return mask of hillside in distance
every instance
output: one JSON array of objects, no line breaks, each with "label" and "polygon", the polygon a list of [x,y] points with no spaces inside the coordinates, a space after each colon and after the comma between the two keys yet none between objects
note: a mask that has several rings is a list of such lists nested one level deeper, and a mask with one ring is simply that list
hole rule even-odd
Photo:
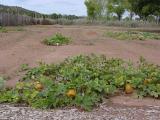
[{"label": "hillside in distance", "polygon": [[56,19],[61,18],[74,19],[78,19],[79,17],[75,15],[65,15],[53,13],[54,14],[44,14],[34,11],[26,9],[21,7],[15,6],[9,6],[0,4],[0,13],[8,13],[12,14],[25,15],[36,18],[43,18],[41,17],[46,18]]}]

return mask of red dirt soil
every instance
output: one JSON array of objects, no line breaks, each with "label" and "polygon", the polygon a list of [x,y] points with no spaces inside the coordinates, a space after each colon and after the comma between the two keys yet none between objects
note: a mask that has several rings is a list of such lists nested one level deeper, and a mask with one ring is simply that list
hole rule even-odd
[{"label": "red dirt soil", "polygon": [[[37,65],[37,62],[42,61],[48,63],[58,62],[68,57],[77,55],[82,54],[88,54],[92,53],[99,54],[105,54],[108,58],[113,57],[118,57],[135,62],[139,59],[140,55],[144,57],[149,61],[154,63],[160,65],[160,41],[156,40],[140,41],[123,41],[115,40],[108,38],[104,37],[105,31],[110,30],[125,30],[125,28],[117,28],[90,26],[63,26],[56,25],[52,26],[31,26],[23,27],[24,31],[16,31],[14,30],[7,33],[0,33],[0,74],[8,76],[11,78],[7,83],[7,85],[11,86],[15,85],[15,83],[20,78],[17,76],[17,72],[21,64],[28,64],[31,66]],[[72,38],[73,42],[69,45],[63,46],[48,46],[44,45],[41,41],[47,37],[48,37],[56,33],[61,33]]]},{"label": "red dirt soil", "polygon": [[[59,62],[63,60],[68,57],[83,54],[89,54],[93,53],[98,54],[104,54],[109,58],[113,57],[117,57],[122,58],[126,60],[130,60],[134,62],[138,61],[139,57],[142,56],[146,58],[150,62],[160,65],[160,40],[136,41],[125,41],[115,40],[108,38],[104,37],[104,33],[108,30],[124,30],[127,28],[121,28],[89,26],[63,26],[55,25],[53,26],[27,26],[23,28],[26,31],[16,31],[14,30],[7,33],[0,33],[0,75],[5,75],[10,77],[9,82],[8,80],[6,86],[14,86],[16,82],[20,79],[21,75],[19,75],[19,69],[22,64],[29,64],[29,66],[36,66],[39,61],[42,61],[48,63]],[[48,37],[53,35],[56,33],[61,33],[72,38],[73,42],[69,45],[63,46],[48,46],[44,45],[41,41]],[[154,105],[160,104],[160,101],[155,101],[151,100],[141,101],[141,103],[137,100],[130,100],[130,98],[124,97],[112,98],[113,103],[120,104],[131,105],[143,105],[142,103],[149,105],[153,104]],[[11,28],[14,29],[16,28]]]}]

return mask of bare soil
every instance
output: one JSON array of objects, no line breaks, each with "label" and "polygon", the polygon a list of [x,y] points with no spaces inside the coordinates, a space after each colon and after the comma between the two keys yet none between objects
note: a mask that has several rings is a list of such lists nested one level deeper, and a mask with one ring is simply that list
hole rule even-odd
[{"label": "bare soil", "polygon": [[[29,26],[23,27],[24,31],[14,31],[15,27],[11,27],[12,30],[7,33],[0,33],[0,75],[10,76],[8,77],[10,78],[7,82],[6,86],[14,86],[16,82],[20,79],[21,75],[18,72],[22,64],[29,64],[29,66],[35,66],[41,61],[48,63],[59,62],[63,60],[68,57],[83,54],[92,54],[90,53],[99,54],[105,54],[108,58],[115,57],[122,58],[126,60],[130,60],[134,62],[138,61],[139,57],[142,56],[150,62],[160,65],[160,40],[135,41],[119,40],[115,40],[110,38],[104,37],[104,33],[108,30],[126,30],[127,28],[106,27],[98,26],[67,26],[53,25],[51,26]],[[140,100],[140,101],[136,100],[131,97],[124,97],[118,96],[120,97],[113,97],[111,100],[113,103],[128,106],[133,105],[144,106],[148,105],[155,106],[160,105],[160,101],[151,99]],[[56,33],[61,33],[72,38],[72,42],[70,45],[62,46],[47,46],[42,44],[42,40],[55,34]],[[148,29],[144,28],[136,29],[136,30],[140,30],[156,32],[160,31],[160,29],[155,30],[152,28]]]}]

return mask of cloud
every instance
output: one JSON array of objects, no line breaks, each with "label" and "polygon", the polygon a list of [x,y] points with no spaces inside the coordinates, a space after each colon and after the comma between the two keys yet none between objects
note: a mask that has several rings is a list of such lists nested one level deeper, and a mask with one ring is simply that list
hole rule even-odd
[{"label": "cloud", "polygon": [[27,9],[33,10],[43,13],[49,13],[47,14],[54,13],[69,14],[82,15],[86,15],[86,9],[84,4],[84,0],[1,0],[3,1],[2,4],[9,5],[11,5],[23,7]]}]

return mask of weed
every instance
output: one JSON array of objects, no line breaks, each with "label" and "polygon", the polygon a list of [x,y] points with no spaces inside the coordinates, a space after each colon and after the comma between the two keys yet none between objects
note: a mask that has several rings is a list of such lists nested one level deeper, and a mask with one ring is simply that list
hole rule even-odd
[{"label": "weed", "polygon": [[1,27],[0,25],[0,32],[5,33],[9,32],[8,31],[5,27]]},{"label": "weed", "polygon": [[160,35],[155,33],[144,32],[132,31],[128,31],[118,32],[108,31],[110,32],[106,32],[105,35],[105,36],[120,40],[160,40]]},{"label": "weed", "polygon": [[70,38],[66,37],[59,33],[50,38],[48,38],[43,41],[44,43],[44,44],[53,46],[57,46],[65,44],[67,44],[72,40]]},{"label": "weed", "polygon": [[20,71],[25,71],[29,70],[29,65],[27,64],[22,64],[20,67]]},{"label": "weed", "polygon": [[1,75],[0,77],[0,90],[4,89],[5,80],[4,79]]}]

